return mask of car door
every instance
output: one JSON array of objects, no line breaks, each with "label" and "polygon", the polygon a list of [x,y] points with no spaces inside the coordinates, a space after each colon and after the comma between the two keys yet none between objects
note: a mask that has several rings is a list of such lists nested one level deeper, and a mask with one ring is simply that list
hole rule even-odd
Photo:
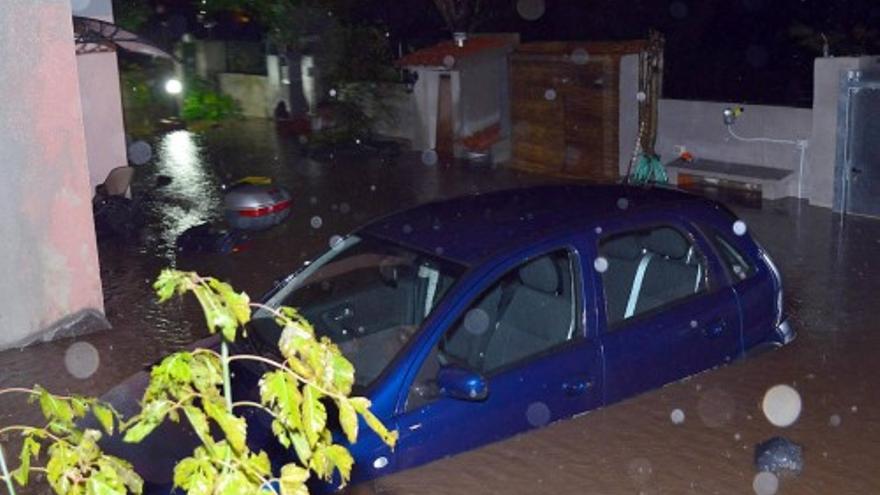
[{"label": "car door", "polygon": [[604,300],[605,326],[602,338],[606,367],[606,401],[610,403],[682,378],[723,363],[738,355],[741,350],[741,324],[736,296],[729,287],[718,283],[720,266],[703,238],[693,229],[675,218],[655,217],[639,225],[605,229],[606,234],[598,240],[598,252],[606,269],[599,276]]},{"label": "car door", "polygon": [[[398,446],[398,468],[403,469],[466,450],[596,407],[602,403],[601,351],[596,339],[585,334],[583,280],[576,253],[571,249],[560,249],[528,260],[496,277],[459,315],[426,354],[414,377],[396,424],[400,435]],[[451,366],[469,369],[482,375],[488,387],[488,395],[482,400],[455,399],[436,390],[435,378],[440,369]]]}]

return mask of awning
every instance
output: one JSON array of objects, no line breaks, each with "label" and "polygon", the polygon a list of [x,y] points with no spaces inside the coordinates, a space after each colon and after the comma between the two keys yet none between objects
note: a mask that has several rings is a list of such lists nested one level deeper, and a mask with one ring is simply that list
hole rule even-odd
[{"label": "awning", "polygon": [[131,52],[150,56],[176,60],[174,56],[150,42],[129,31],[125,30],[114,24],[100,20],[86,17],[73,16],[74,34],[77,54],[110,51],[120,49]]}]

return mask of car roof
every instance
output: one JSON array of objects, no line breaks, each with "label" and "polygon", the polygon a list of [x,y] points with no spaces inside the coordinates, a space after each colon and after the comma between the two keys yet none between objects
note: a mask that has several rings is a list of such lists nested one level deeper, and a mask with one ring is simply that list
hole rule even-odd
[{"label": "car roof", "polygon": [[525,247],[551,234],[585,229],[601,220],[664,205],[705,202],[705,199],[670,187],[646,187],[626,185],[548,185],[475,194],[429,203],[388,215],[365,226],[360,232],[441,256],[466,265],[474,265],[488,258],[519,247]]}]

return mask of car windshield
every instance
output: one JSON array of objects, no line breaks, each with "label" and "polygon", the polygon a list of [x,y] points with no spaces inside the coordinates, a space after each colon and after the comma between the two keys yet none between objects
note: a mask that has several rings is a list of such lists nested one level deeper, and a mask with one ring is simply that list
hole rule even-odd
[{"label": "car windshield", "polygon": [[[318,335],[328,337],[338,344],[342,352],[356,368],[355,385],[361,389],[370,385],[393,360],[464,270],[461,266],[426,254],[376,239],[351,236],[336,244],[326,253],[285,283],[267,302],[268,307],[290,306],[298,309],[302,315],[312,323]],[[281,331],[268,310],[262,309],[256,312],[252,321],[252,332],[261,348],[276,350],[276,345]]]}]

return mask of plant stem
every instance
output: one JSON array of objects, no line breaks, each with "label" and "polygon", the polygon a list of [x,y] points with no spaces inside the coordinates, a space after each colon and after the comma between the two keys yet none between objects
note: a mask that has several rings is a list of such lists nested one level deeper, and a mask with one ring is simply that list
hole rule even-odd
[{"label": "plant stem", "polygon": [[229,356],[228,345],[224,339],[221,343],[221,358],[223,377],[223,384],[224,396],[228,412],[232,414],[232,408],[231,380],[229,366],[230,361]]},{"label": "plant stem", "polygon": [[0,448],[0,469],[2,469],[3,476],[9,492],[9,495],[16,495],[15,489],[13,484],[12,479],[7,468],[5,456],[1,445]]}]

